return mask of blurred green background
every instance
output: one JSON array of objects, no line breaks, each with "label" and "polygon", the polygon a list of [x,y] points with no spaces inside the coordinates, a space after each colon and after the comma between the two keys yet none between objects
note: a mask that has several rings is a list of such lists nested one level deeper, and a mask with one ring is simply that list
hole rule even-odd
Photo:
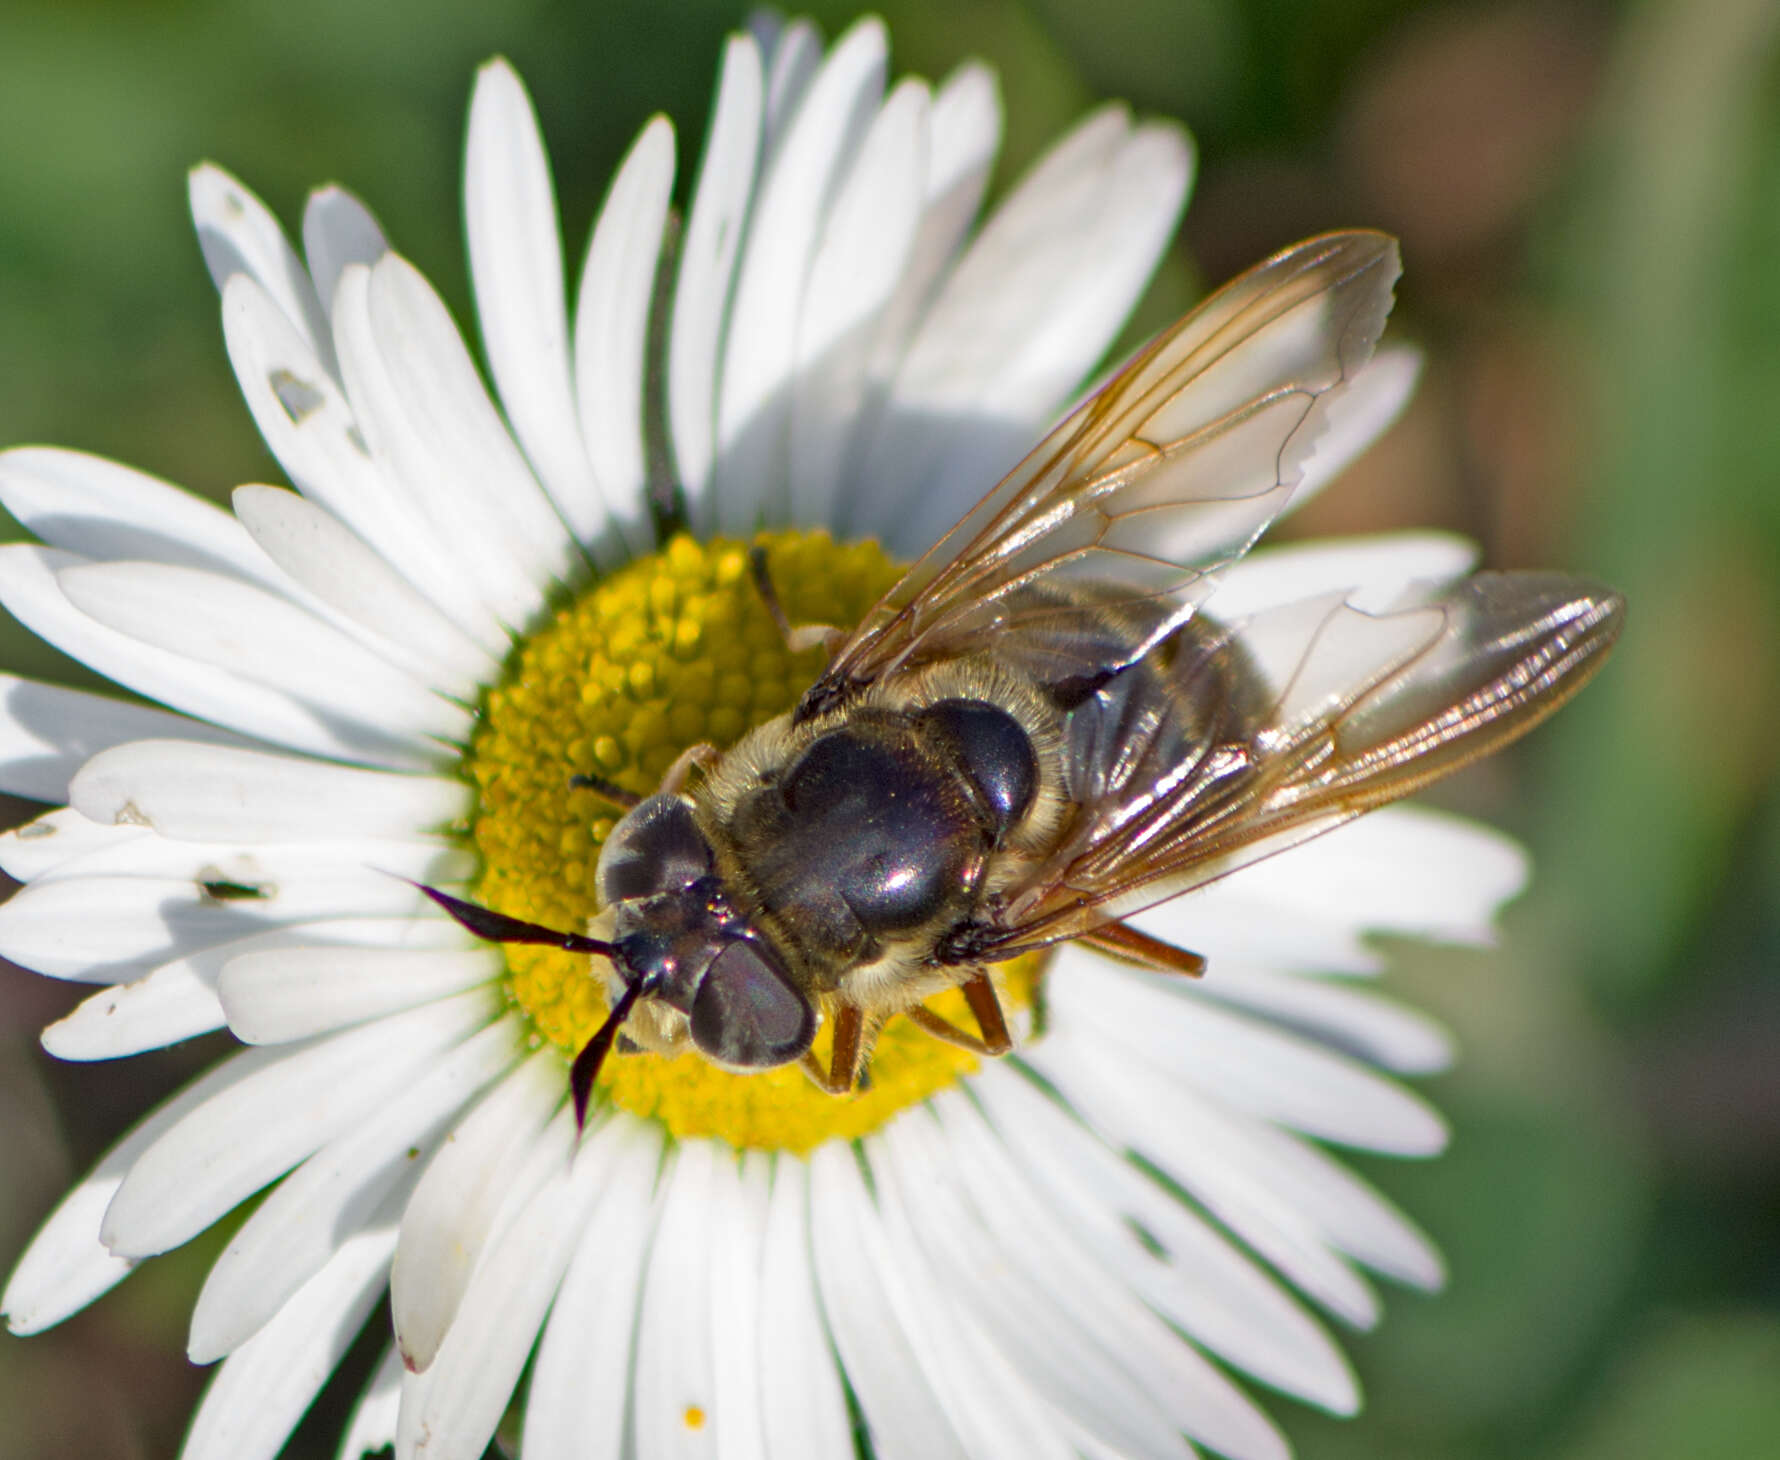
[{"label": "blurred green background", "polygon": [[[1561,565],[1617,584],[1633,602],[1627,639],[1602,679],[1552,726],[1443,796],[1525,837],[1540,871],[1490,955],[1400,946],[1400,987],[1457,1029],[1465,1057],[1428,1090],[1453,1119],[1453,1150],[1440,1162],[1365,1167],[1436,1235],[1451,1259],[1450,1290],[1437,1299],[1394,1294],[1381,1331],[1349,1341],[1369,1393],[1363,1417],[1337,1423],[1281,1400],[1271,1406],[1312,1460],[1731,1460],[1780,1454],[1780,805],[1775,786],[1780,561],[1780,9],[1758,0],[1423,5],[1396,0],[904,0],[886,5],[899,68],[937,76],[971,53],[999,67],[1009,123],[1001,183],[1094,101],[1111,95],[1187,120],[1200,142],[1202,171],[1181,239],[1133,330],[1142,333],[1271,248],[1332,225],[1371,223],[1402,235],[1407,268],[1394,329],[1427,349],[1424,387],[1397,431],[1287,530],[1296,535],[1434,523],[1477,537],[1494,566]],[[237,400],[184,203],[184,169],[202,157],[223,162],[291,220],[311,184],[338,179],[368,198],[396,242],[469,318],[457,188],[463,118],[473,66],[504,51],[531,85],[552,150],[567,232],[576,257],[614,161],[652,110],[677,118],[685,157],[702,134],[719,42],[743,11],[715,3],[273,0],[0,0],[0,442],[51,441],[111,454],[212,494],[277,473]],[[223,1235],[211,1233],[45,1338],[0,1341],[0,1456],[169,1456],[204,1379],[181,1356],[191,1295]],[[34,1038],[81,990],[0,968],[0,1270],[73,1175],[139,1110],[216,1054],[208,1041],[110,1066],[56,1066]],[[367,1353],[292,1444],[292,1455],[328,1455]],[[8,625],[0,634],[5,667],[70,679],[79,673]],[[815,6],[831,35],[853,12]]]}]

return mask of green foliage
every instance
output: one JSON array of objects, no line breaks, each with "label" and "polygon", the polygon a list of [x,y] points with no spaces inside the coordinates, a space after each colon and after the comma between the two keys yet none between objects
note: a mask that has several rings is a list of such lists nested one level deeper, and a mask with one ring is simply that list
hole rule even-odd
[{"label": "green foliage", "polygon": [[[1330,497],[1315,529],[1436,522],[1481,536],[1492,559],[1541,560],[1614,582],[1632,601],[1627,638],[1601,680],[1524,750],[1453,794],[1530,840],[1540,876],[1494,957],[1396,950],[1414,997],[1441,1010],[1470,1056],[1430,1092],[1451,1115],[1455,1149],[1434,1166],[1377,1164],[1373,1174],[1449,1253],[1449,1292],[1434,1300],[1390,1294],[1381,1333],[1354,1342],[1369,1409],[1352,1422],[1276,1405],[1302,1454],[1321,1460],[1744,1460],[1780,1432],[1780,1029],[1780,798],[1774,786],[1780,686],[1780,82],[1774,7],[1765,0],[1653,0],[1636,7],[1348,0],[895,0],[883,6],[900,66],[937,76],[971,53],[1000,68],[1009,127],[1000,187],[1086,106],[1109,95],[1187,120],[1199,139],[1203,174],[1184,237],[1133,330],[1159,325],[1212,281],[1300,230],[1373,220],[1404,232],[1409,269],[1397,332],[1423,341],[1431,359],[1424,399],[1401,436]],[[48,440],[123,458],[220,499],[236,482],[280,478],[233,390],[211,291],[184,215],[184,169],[213,157],[293,219],[310,185],[336,179],[363,195],[464,321],[470,312],[457,190],[465,103],[476,64],[507,53],[531,85],[550,145],[572,258],[629,138],[656,109],[676,118],[683,179],[702,135],[721,38],[741,6],[623,0],[234,2],[6,0],[0,7],[0,443]],[[71,1362],[123,1368],[140,1345],[144,1393],[179,1360],[198,1253],[71,1326]],[[154,1404],[121,1382],[83,1396],[166,1449],[186,1399]],[[0,1337],[0,1391],[10,1412],[61,1393],[23,1346]],[[0,654],[8,670],[74,680],[80,672],[6,624]],[[1518,56],[1550,54],[1559,22],[1571,61],[1529,93]],[[346,1385],[291,1452],[331,1455]],[[46,1080],[18,1034],[0,1052],[6,1078]],[[131,1109],[133,1071],[119,1067],[109,1109]],[[826,0],[814,8],[831,35],[855,7]],[[1439,224],[1474,209],[1462,236]],[[75,1163],[95,1153],[77,1127]]]}]

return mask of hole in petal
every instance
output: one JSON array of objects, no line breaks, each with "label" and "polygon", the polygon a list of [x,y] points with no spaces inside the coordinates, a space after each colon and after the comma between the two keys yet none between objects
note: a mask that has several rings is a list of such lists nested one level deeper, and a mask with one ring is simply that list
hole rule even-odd
[{"label": "hole in petal", "polygon": [[268,885],[258,885],[234,881],[220,875],[202,875],[197,883],[204,900],[220,904],[248,901],[270,900],[275,894],[275,889]]},{"label": "hole in petal", "polygon": [[268,380],[274,393],[293,424],[299,425],[324,404],[325,397],[317,388],[287,370],[280,369],[269,373]]}]

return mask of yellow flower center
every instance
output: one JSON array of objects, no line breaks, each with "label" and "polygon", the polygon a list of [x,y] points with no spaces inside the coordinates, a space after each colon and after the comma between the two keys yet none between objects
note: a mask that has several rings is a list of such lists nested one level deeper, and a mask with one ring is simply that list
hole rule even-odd
[{"label": "yellow flower center", "polygon": [[[596,584],[519,647],[505,681],[492,691],[465,765],[480,798],[471,831],[485,869],[471,897],[506,914],[565,930],[580,930],[596,912],[594,877],[599,848],[622,812],[591,789],[569,789],[572,775],[592,773],[640,794],[650,794],[682,749],[704,740],[726,748],[750,728],[789,710],[822,667],[821,651],[790,655],[751,581],[744,544],[720,539],[703,544],[683,536]],[[875,1047],[868,1088],[840,1098],[819,1091],[795,1064],[742,1076],[720,1070],[698,1055],[621,1054],[607,1060],[599,1085],[616,1106],[659,1121],[676,1137],[712,1136],[735,1146],[806,1151],[831,1138],[857,1138],[976,1068],[976,1057],[898,1018],[885,1027]],[[875,543],[835,544],[826,533],[788,531],[761,535],[790,621],[852,626],[902,571]],[[574,1056],[607,1014],[604,986],[585,956],[523,945],[504,945],[510,998],[528,1016],[537,1038]],[[996,971],[1012,1013],[1031,1006],[1037,963],[1025,961]],[[952,990],[928,1006],[966,1031],[976,1030],[960,994]],[[827,1060],[826,1020],[815,1053]]]}]

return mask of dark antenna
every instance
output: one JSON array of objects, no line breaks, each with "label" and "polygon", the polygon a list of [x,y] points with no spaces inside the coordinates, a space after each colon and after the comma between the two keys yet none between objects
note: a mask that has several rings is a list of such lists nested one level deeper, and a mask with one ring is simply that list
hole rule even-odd
[{"label": "dark antenna", "polygon": [[584,1129],[586,1112],[593,1085],[614,1042],[618,1032],[644,990],[644,981],[639,979],[629,983],[603,1023],[572,1063],[570,1085],[575,1108],[578,1132]]},{"label": "dark antenna", "polygon": [[550,928],[511,917],[456,897],[424,884],[414,883],[415,887],[435,902],[471,933],[485,941],[544,945],[579,953],[597,954],[616,960],[616,945],[604,940]]},{"label": "dark antenna", "polygon": [[[614,943],[513,918],[420,883],[413,884],[472,934],[489,942],[534,944],[608,957],[621,968],[625,967]],[[572,1062],[570,1084],[579,1132],[584,1129],[586,1112],[594,1083],[620,1029],[645,991],[645,979],[632,978],[604,1022]]]}]

